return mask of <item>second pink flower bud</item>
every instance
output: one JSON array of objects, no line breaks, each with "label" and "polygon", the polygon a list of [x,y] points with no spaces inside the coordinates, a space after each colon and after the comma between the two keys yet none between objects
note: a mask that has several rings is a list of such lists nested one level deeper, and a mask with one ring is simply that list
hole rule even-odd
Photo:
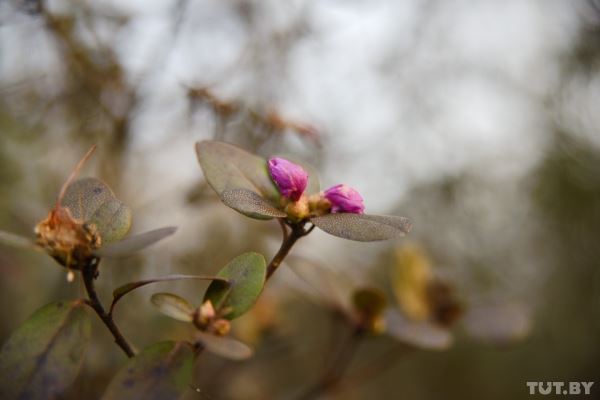
[{"label": "second pink flower bud", "polygon": [[324,192],[324,196],[331,204],[331,213],[351,213],[362,214],[364,211],[364,204],[362,196],[355,189],[343,184],[338,184],[328,189]]}]

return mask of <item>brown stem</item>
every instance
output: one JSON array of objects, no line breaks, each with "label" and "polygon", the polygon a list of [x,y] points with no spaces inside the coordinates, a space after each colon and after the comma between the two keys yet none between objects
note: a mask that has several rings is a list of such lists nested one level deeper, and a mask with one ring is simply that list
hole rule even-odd
[{"label": "brown stem", "polygon": [[93,309],[111,333],[113,335],[115,343],[125,352],[128,357],[134,357],[135,353],[130,345],[120,331],[113,319],[111,315],[107,314],[100,301],[94,286],[94,279],[96,278],[98,270],[98,262],[93,262],[85,266],[82,270],[82,275],[84,283],[89,299],[86,303]]},{"label": "brown stem", "polygon": [[266,279],[269,279],[277,269],[288,254],[295,243],[302,237],[309,233],[310,229],[308,231],[304,229],[304,223],[290,225],[291,231],[288,233],[285,222],[280,220],[283,232],[283,241],[280,248],[267,267],[267,274]]}]

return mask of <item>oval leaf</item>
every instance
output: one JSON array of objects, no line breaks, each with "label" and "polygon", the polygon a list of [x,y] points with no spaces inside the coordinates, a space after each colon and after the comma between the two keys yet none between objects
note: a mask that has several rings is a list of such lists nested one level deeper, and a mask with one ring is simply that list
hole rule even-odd
[{"label": "oval leaf", "polygon": [[403,236],[411,230],[412,225],[407,218],[395,216],[385,216],[349,213],[337,213],[335,214],[329,214],[311,219],[312,223],[324,231],[335,236],[351,240],[366,242],[384,240],[390,239]]},{"label": "oval leaf", "polygon": [[410,321],[396,310],[390,309],[385,312],[385,330],[388,335],[404,343],[412,345],[420,348],[432,350],[444,350],[449,348],[453,342],[453,336],[449,330],[439,327],[427,321]]},{"label": "oval leaf", "polygon": [[68,186],[61,201],[62,207],[68,208],[74,218],[89,223],[95,224],[101,236],[103,243],[108,243],[116,241],[125,236],[131,227],[131,222],[132,218],[130,209],[124,204],[116,198],[114,194],[108,185],[99,179],[91,177],[76,180]]},{"label": "oval leaf", "polygon": [[225,318],[232,319],[239,317],[251,308],[258,298],[263,288],[266,277],[266,263],[264,257],[257,253],[245,253],[231,260],[224,268],[220,270],[217,276],[228,280],[229,284],[217,281],[213,281],[208,288],[203,301],[210,300],[217,310],[229,310],[224,316]]},{"label": "oval leaf", "polygon": [[90,321],[82,300],[73,302],[55,302],[39,309],[20,327],[15,331],[4,345],[0,353],[0,399],[38,399],[59,398],[75,379],[80,368],[90,335]]},{"label": "oval leaf", "polygon": [[195,309],[188,301],[176,295],[168,293],[156,293],[151,298],[151,302],[164,314],[178,320],[188,322],[192,322]]},{"label": "oval leaf", "polygon": [[153,400],[178,399],[187,390],[192,379],[194,353],[189,343],[181,342],[166,341],[157,343],[145,349],[135,357],[129,360],[125,366],[120,370],[110,383],[102,399],[107,400]]},{"label": "oval leaf", "polygon": [[115,195],[107,184],[99,179],[91,177],[78,179],[72,182],[67,188],[61,201],[61,206],[69,209],[74,218],[85,222],[89,221],[97,210],[106,202],[110,200],[115,199]]},{"label": "oval leaf", "polygon": [[197,142],[195,147],[199,162],[208,183],[221,197],[224,191],[230,189],[246,189],[256,193],[272,204],[278,204],[280,195],[268,173],[266,160],[250,153],[236,146],[224,142],[214,141]]},{"label": "oval leaf", "polygon": [[243,189],[228,189],[222,192],[221,197],[222,202],[229,207],[249,217],[257,219],[270,219],[274,217],[280,218],[284,218],[288,215],[282,211],[277,209],[270,204],[259,195],[251,190]]},{"label": "oval leaf", "polygon": [[111,258],[125,257],[129,256],[175,233],[177,229],[176,227],[165,227],[143,233],[130,236],[116,242],[108,244],[95,251],[95,254],[102,257],[113,257]]},{"label": "oval leaf", "polygon": [[246,344],[232,338],[218,336],[203,332],[197,332],[197,340],[202,343],[206,350],[223,357],[234,360],[241,360],[246,359],[252,356],[253,350]]},{"label": "oval leaf", "polygon": [[130,230],[132,222],[132,218],[131,209],[118,199],[114,198],[102,204],[90,218],[89,223],[95,224],[102,239],[102,244],[107,244],[118,241],[124,237]]}]

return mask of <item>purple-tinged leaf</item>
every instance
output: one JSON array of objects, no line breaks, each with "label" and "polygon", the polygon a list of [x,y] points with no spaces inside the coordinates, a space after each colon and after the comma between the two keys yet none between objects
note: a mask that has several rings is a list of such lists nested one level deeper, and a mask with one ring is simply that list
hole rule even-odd
[{"label": "purple-tinged leaf", "polygon": [[27,321],[16,330],[4,344],[0,353],[0,399],[38,399],[61,398],[77,376],[90,338],[90,319],[82,300],[69,302],[63,301],[49,304],[36,311]]},{"label": "purple-tinged leaf", "polygon": [[185,342],[164,341],[154,344],[145,349],[125,364],[109,384],[102,398],[104,400],[154,400],[177,399],[188,389],[192,379],[194,352],[191,345]]}]

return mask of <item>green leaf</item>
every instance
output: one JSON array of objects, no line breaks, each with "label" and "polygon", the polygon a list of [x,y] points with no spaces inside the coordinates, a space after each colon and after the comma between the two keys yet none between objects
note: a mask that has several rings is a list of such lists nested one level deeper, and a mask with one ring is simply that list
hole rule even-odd
[{"label": "green leaf", "polygon": [[114,198],[107,201],[100,206],[92,216],[88,223],[95,224],[102,239],[102,244],[109,244],[120,240],[129,232],[132,222],[132,217],[131,210],[126,205],[116,198]]},{"label": "green leaf", "polygon": [[67,188],[61,201],[61,206],[69,209],[74,218],[85,222],[89,221],[97,210],[106,202],[115,198],[114,193],[106,183],[97,178],[89,177],[79,179],[72,182]]},{"label": "green leaf", "polygon": [[349,213],[337,213],[311,218],[312,223],[324,231],[335,236],[351,240],[366,242],[385,240],[403,236],[411,230],[412,224],[407,218],[395,216],[385,216]]},{"label": "green leaf", "polygon": [[194,353],[192,348],[188,343],[182,342],[165,341],[157,343],[145,349],[136,356],[128,361],[112,380],[104,393],[103,400],[162,400],[179,399],[188,388],[192,379]]},{"label": "green leaf", "polygon": [[121,240],[103,246],[94,253],[103,257],[111,257],[115,258],[120,257],[127,257],[175,233],[177,229],[176,227],[165,227],[139,234],[128,236]]},{"label": "green leaf", "polygon": [[228,143],[216,141],[202,141],[195,144],[196,151],[200,165],[210,186],[222,197],[224,191],[232,189],[245,189],[256,193],[273,205],[279,204],[280,195],[278,190],[268,174],[267,164],[266,160]]},{"label": "green leaf", "polygon": [[132,218],[130,209],[117,198],[107,184],[96,178],[89,177],[76,180],[68,186],[61,201],[61,206],[69,209],[74,218],[85,222],[95,224],[104,243],[108,243],[116,241],[125,236],[131,227],[131,222]]},{"label": "green leaf", "polygon": [[223,357],[234,360],[241,360],[246,359],[252,356],[253,350],[245,344],[235,339],[228,337],[222,337],[200,331],[196,333],[197,339],[206,349],[206,350]]},{"label": "green leaf", "polygon": [[156,293],[151,298],[152,303],[164,314],[178,320],[188,322],[192,322],[195,309],[188,301],[174,294],[168,293]]},{"label": "green leaf", "polygon": [[264,257],[257,253],[245,253],[230,261],[224,268],[220,270],[217,276],[229,280],[229,285],[214,280],[208,288],[203,301],[210,300],[217,310],[231,310],[224,317],[231,319],[237,318],[242,315],[251,308],[258,298],[263,288],[266,277],[266,263]]},{"label": "green leaf", "polygon": [[227,189],[222,192],[221,197],[223,203],[229,207],[251,218],[260,219],[270,219],[274,217],[281,218],[287,217],[286,213],[277,209],[270,204],[259,195],[251,190],[243,189]]},{"label": "green leaf", "polygon": [[90,336],[90,320],[83,301],[63,302],[50,303],[37,311],[12,334],[0,351],[0,399],[40,399],[59,398],[72,383],[78,374]]}]

